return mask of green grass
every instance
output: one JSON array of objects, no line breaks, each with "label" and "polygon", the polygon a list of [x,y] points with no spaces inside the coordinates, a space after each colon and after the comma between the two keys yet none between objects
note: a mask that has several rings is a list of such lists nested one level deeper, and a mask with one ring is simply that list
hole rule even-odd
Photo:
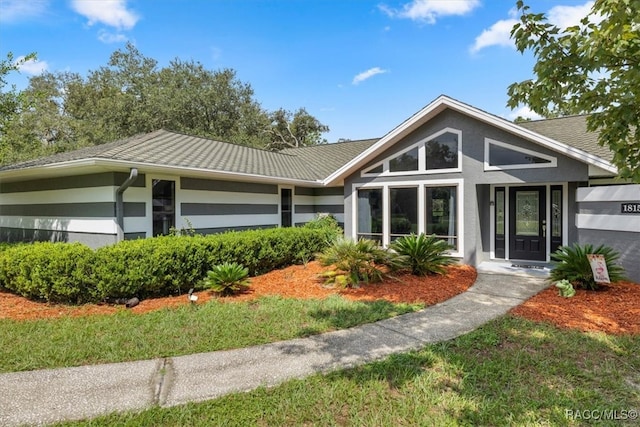
[{"label": "green grass", "polygon": [[222,303],[214,300],[202,305],[161,310],[139,315],[124,310],[114,315],[29,321],[0,320],[0,372],[7,372],[137,360],[237,348],[302,337],[380,320],[420,309],[423,305],[393,304],[382,300],[374,302],[350,302],[338,295],[322,300],[302,300],[268,297],[245,303]]},{"label": "green grass", "polygon": [[[113,425],[134,426],[192,426],[369,425],[381,426],[414,425],[426,426],[583,425],[594,421],[566,418],[566,410],[594,411],[640,409],[640,337],[618,336],[561,330],[506,315],[463,337],[446,342],[430,345],[419,351],[391,356],[385,360],[326,375],[317,375],[301,380],[293,380],[271,389],[261,388],[251,392],[229,395],[212,401],[169,408],[154,408],[138,413],[115,414],[85,422],[68,423],[63,425],[109,426]],[[597,425],[635,425],[631,420],[604,420]]]}]

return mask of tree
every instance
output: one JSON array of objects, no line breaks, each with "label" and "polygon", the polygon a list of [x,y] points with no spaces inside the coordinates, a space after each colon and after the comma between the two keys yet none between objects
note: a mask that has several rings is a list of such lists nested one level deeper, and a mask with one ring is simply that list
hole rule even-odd
[{"label": "tree", "polygon": [[326,143],[327,141],[322,138],[322,134],[329,131],[329,127],[324,125],[308,113],[304,108],[300,108],[294,113],[281,109],[276,110],[269,115],[270,119],[270,123],[265,132],[270,135],[270,140],[266,147],[272,149],[295,148]]},{"label": "tree", "polygon": [[533,70],[536,78],[509,85],[507,106],[514,108],[522,104],[527,105],[535,112],[546,117],[559,114],[589,114],[587,121],[588,130],[599,133],[599,143],[609,147],[613,153],[613,163],[618,167],[620,176],[640,183],[640,81],[640,0],[596,0],[590,13],[582,19],[580,25],[563,28],[550,24],[544,13],[532,14],[529,7],[519,0],[516,6],[521,13],[520,22],[515,25],[511,34],[520,53],[531,50],[537,59]]},{"label": "tree", "polygon": [[29,123],[25,123],[26,116],[34,110],[35,99],[24,91],[18,91],[14,84],[7,90],[7,78],[11,73],[18,72],[24,63],[36,59],[36,54],[32,53],[18,60],[14,59],[13,52],[8,52],[6,59],[0,60],[0,165],[12,163],[45,154],[45,149],[40,140],[29,131],[30,127]]},{"label": "tree", "polygon": [[278,148],[322,143],[321,134],[329,129],[302,108],[293,114],[281,109],[271,113],[260,108],[250,84],[239,81],[234,70],[226,69],[211,71],[198,62],[175,59],[166,67],[160,68],[156,60],[145,56],[129,42],[124,49],[115,51],[111,56],[108,64],[88,73],[85,79],[74,73],[48,73],[31,78],[29,86],[25,93],[38,98],[29,112],[23,111],[21,132],[42,140],[51,151],[62,151],[82,146],[100,144],[163,128],[188,134],[262,148]]}]

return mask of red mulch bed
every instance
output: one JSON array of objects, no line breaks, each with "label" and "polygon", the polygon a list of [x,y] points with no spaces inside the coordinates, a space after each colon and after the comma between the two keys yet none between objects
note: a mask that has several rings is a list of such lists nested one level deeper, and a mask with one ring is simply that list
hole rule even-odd
[{"label": "red mulch bed", "polygon": [[[213,298],[226,302],[247,301],[266,295],[279,295],[292,298],[312,298],[321,299],[333,294],[339,294],[349,299],[368,301],[383,299],[393,302],[436,304],[465,291],[475,282],[476,272],[472,267],[464,265],[450,266],[446,276],[417,277],[410,275],[398,275],[381,283],[364,285],[355,289],[337,289],[325,286],[318,276],[325,269],[316,262],[311,262],[306,265],[295,265],[252,278],[250,288],[244,293],[230,297],[220,298],[208,291],[197,292],[199,305]],[[562,328],[570,328],[585,331],[600,331],[612,334],[640,334],[640,285],[628,282],[620,282],[606,286],[598,291],[578,290],[573,298],[560,297],[556,288],[551,286],[521,305],[511,310],[512,314],[536,321],[550,322]],[[32,301],[0,290],[0,319],[30,320],[68,316],[73,317],[115,313],[120,310],[126,310],[121,306],[87,304],[80,306],[55,305]],[[137,306],[131,309],[134,313],[142,313],[163,308],[189,304],[185,295],[144,300]]]},{"label": "red mulch bed", "polygon": [[610,334],[640,334],[640,284],[623,281],[603,286],[597,291],[576,290],[575,296],[571,298],[566,298],[559,296],[558,289],[554,286],[549,287],[521,305],[511,310],[512,314],[536,321],[549,322],[561,328],[577,329],[583,331],[601,331]]},{"label": "red mulch bed", "polygon": [[[338,289],[325,286],[322,279],[317,276],[326,269],[315,262],[311,262],[306,265],[296,265],[251,278],[249,289],[243,293],[229,297],[221,298],[209,291],[196,292],[198,299],[197,304],[202,304],[213,298],[217,298],[221,301],[228,302],[252,300],[264,295],[279,295],[292,298],[321,299],[333,294],[343,295],[346,299],[369,301],[384,299],[392,302],[423,303],[430,305],[446,300],[466,290],[474,283],[476,276],[476,269],[465,265],[451,266],[445,276],[418,277],[406,274],[394,276],[380,283],[368,284],[356,289]],[[75,306],[59,305],[33,301],[5,292],[0,292],[0,319],[6,318],[18,320],[40,319],[67,316],[73,317],[100,314],[111,314],[125,309],[121,306],[90,304]],[[167,307],[172,307],[189,304],[186,295],[143,300],[135,307],[130,310],[135,313],[142,313]]]}]

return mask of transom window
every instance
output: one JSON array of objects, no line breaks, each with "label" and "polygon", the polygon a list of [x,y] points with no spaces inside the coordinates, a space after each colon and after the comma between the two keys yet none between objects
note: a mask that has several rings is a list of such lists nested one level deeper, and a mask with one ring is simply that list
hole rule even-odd
[{"label": "transom window", "polygon": [[530,150],[493,140],[485,139],[485,170],[525,169],[528,168],[553,167],[557,167],[557,158]]},{"label": "transom window", "polygon": [[378,176],[439,173],[456,172],[461,172],[461,131],[449,128],[445,128],[439,132],[431,135],[406,149],[375,164],[362,172],[362,176]]}]

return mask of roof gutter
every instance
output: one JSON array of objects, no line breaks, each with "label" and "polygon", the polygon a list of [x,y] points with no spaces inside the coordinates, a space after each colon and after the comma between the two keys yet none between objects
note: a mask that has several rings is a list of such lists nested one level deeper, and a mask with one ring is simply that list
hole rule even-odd
[{"label": "roof gutter", "polygon": [[123,195],[124,191],[130,187],[134,183],[138,176],[138,170],[135,168],[131,168],[129,177],[127,179],[116,191],[116,215],[117,231],[116,242],[124,241],[124,208]]}]

